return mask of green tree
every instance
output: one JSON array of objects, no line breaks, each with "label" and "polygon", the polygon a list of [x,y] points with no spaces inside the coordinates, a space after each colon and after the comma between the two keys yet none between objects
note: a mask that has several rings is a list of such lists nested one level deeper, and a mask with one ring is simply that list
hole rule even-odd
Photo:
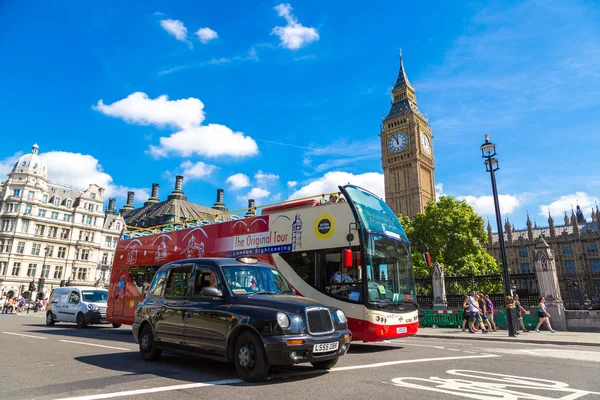
[{"label": "green tree", "polygon": [[424,212],[416,215],[412,220],[407,217],[398,216],[411,242],[412,259],[416,277],[428,277],[430,272],[424,261],[423,254],[426,250],[425,243],[428,247],[432,262],[438,262],[443,265],[446,276],[470,276],[472,266],[475,274],[492,274],[499,273],[500,269],[494,258],[488,254],[483,245],[487,240],[483,219],[475,213],[474,209],[463,200],[457,200],[452,197],[441,197],[438,202],[430,201],[427,205]]}]

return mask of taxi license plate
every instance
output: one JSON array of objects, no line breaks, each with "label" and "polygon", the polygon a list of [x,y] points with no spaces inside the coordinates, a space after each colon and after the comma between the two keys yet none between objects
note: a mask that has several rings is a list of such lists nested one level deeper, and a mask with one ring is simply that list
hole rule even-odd
[{"label": "taxi license plate", "polygon": [[405,332],[407,332],[407,328],[405,327],[397,327],[396,330],[397,334],[407,333]]},{"label": "taxi license plate", "polygon": [[324,343],[316,344],[313,347],[313,353],[318,353],[334,351],[338,349],[339,347],[339,342],[332,342],[328,343]]}]

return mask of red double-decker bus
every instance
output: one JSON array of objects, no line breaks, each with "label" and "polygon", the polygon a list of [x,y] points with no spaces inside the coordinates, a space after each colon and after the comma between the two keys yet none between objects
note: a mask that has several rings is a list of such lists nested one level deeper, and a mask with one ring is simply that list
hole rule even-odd
[{"label": "red double-decker bus", "polygon": [[110,281],[107,319],[116,324],[132,324],[137,304],[144,298],[156,270],[165,263],[177,260],[204,257],[228,257],[253,256],[276,267],[294,287],[298,294],[341,309],[346,313],[354,340],[370,342],[415,335],[419,324],[414,281],[408,240],[400,222],[383,200],[366,190],[353,185],[339,186],[340,200],[322,203],[326,195],[289,201],[261,209],[260,215],[246,218],[229,213],[215,217],[149,228],[129,229],[123,233],[117,247]]}]

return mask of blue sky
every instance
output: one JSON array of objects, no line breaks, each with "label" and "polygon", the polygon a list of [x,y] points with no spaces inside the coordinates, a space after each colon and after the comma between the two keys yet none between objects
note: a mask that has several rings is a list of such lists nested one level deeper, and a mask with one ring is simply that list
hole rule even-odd
[{"label": "blue sky", "polygon": [[381,116],[389,110],[391,89],[398,71],[398,51],[402,47],[407,75],[416,90],[419,108],[430,120],[436,164],[435,180],[440,193],[466,198],[484,217],[492,213],[491,188],[478,150],[485,132],[497,143],[501,169],[498,176],[503,211],[518,227],[524,226],[527,212],[541,225],[546,224],[548,206],[558,219],[578,201],[588,217],[600,189],[597,148],[600,114],[600,3],[591,1],[473,2],[402,2],[308,1],[285,3],[266,1],[217,3],[200,1],[88,2],[59,1],[42,2],[31,8],[15,1],[0,4],[0,80],[0,120],[3,142],[0,152],[0,172],[4,178],[14,160],[36,141],[47,160],[51,180],[85,187],[90,183],[102,184],[122,207],[126,191],[134,189],[138,204],[146,200],[153,181],[161,184],[161,200],[173,190],[175,174],[185,175],[184,190],[190,201],[213,205],[217,188],[224,188],[226,204],[231,209],[243,208],[249,195],[260,204],[296,196],[319,193],[350,181],[384,195],[378,135]]}]

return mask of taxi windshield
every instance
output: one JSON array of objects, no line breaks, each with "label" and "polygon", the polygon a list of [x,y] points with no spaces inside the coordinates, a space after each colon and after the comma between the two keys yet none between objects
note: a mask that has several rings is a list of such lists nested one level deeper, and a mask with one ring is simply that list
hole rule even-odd
[{"label": "taxi windshield", "polygon": [[226,266],[222,267],[226,282],[232,293],[236,295],[269,294],[275,295],[288,294],[295,294],[295,292],[289,285],[285,279],[277,269],[261,266],[237,266]]}]

